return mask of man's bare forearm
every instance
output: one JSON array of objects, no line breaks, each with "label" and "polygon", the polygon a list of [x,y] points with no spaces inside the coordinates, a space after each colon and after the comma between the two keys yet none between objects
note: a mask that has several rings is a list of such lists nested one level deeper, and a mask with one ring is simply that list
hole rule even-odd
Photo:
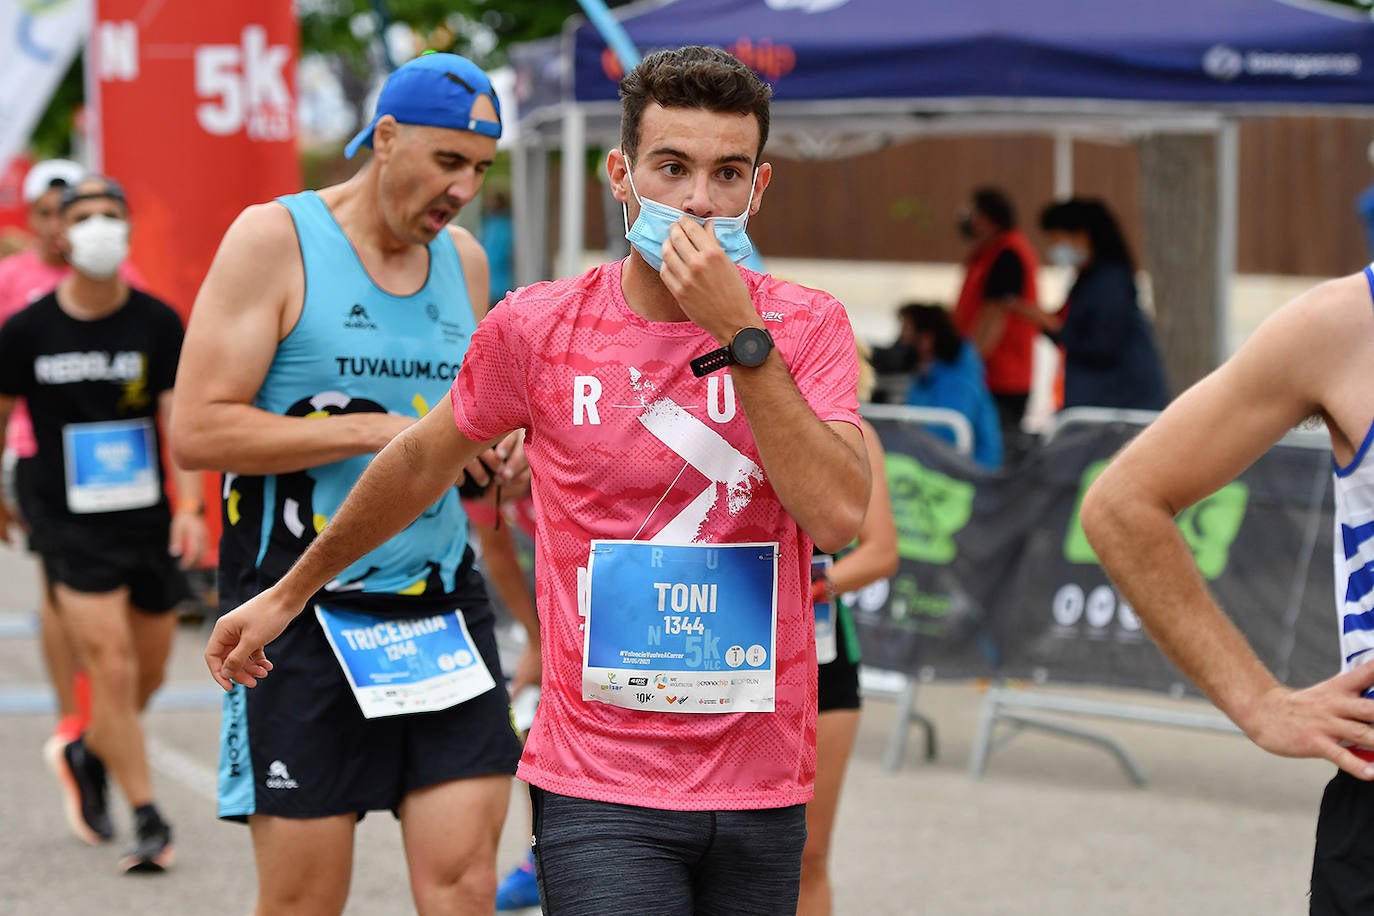
[{"label": "man's bare forearm", "polygon": [[834,552],[848,545],[858,532],[867,507],[871,483],[867,457],[818,418],[801,395],[780,356],[775,353],[758,369],[731,368],[733,383],[741,401],[768,477],[783,506],[823,551]]},{"label": "man's bare forearm", "polygon": [[369,465],[329,523],[278,585],[294,601],[304,602],[356,560],[397,534],[454,485],[465,463],[488,445],[469,441],[452,428],[451,414],[443,407],[397,436]]}]

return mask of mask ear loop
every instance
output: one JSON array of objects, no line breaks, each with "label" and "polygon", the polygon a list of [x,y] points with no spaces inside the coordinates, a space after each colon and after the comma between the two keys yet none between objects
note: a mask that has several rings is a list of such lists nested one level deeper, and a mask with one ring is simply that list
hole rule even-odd
[{"label": "mask ear loop", "polygon": [[[630,161],[623,150],[617,150],[621,155],[625,162],[626,170],[626,175],[630,188],[636,199],[642,207],[642,201],[634,185],[632,174]],[[622,218],[626,235],[630,230],[630,225],[628,219],[627,201],[622,201]]]}]

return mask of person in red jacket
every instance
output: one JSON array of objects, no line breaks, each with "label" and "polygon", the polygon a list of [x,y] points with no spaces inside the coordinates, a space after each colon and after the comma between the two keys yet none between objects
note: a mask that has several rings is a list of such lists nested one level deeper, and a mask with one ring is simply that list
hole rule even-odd
[{"label": "person in red jacket", "polygon": [[1008,466],[1025,450],[1021,425],[1031,390],[1034,343],[1038,327],[1018,312],[1018,307],[1038,307],[1037,277],[1038,259],[1028,238],[1017,228],[1015,211],[1004,191],[986,186],[973,191],[969,209],[959,218],[960,233],[972,243],[954,316],[959,334],[974,345],[985,366],[987,385],[997,406]]}]

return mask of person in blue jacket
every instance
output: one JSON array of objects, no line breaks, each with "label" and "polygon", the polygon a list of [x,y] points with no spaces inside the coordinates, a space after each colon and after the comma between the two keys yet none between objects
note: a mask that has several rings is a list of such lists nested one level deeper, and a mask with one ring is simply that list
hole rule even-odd
[{"label": "person in blue jacket", "polygon": [[[1003,461],[1003,447],[997,410],[986,384],[983,366],[974,347],[959,336],[949,312],[940,305],[911,303],[898,312],[903,324],[903,337],[916,353],[917,366],[906,399],[908,405],[954,409],[967,418],[973,431],[973,460],[987,468],[1001,468]],[[930,432],[953,442],[953,434],[948,428],[932,426]]]},{"label": "person in blue jacket", "polygon": [[1064,306],[1056,313],[1026,312],[1064,350],[1064,407],[1089,406],[1127,409],[1162,410],[1169,398],[1163,367],[1149,320],[1139,307],[1134,262],[1117,222],[1106,205],[1097,199],[1076,198],[1047,206],[1039,219],[1048,247],[1048,260],[1078,271]]}]

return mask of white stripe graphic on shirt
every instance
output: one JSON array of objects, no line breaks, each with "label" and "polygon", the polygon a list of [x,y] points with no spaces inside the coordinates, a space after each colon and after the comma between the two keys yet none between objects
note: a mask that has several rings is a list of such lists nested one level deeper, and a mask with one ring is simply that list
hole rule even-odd
[{"label": "white stripe graphic on shirt", "polygon": [[708,478],[709,482],[700,494],[649,540],[664,543],[689,543],[697,540],[707,517],[722,495],[718,485],[723,485],[729,513],[735,516],[749,504],[755,488],[765,480],[762,469],[715,431],[668,398],[662,398],[646,406],[639,419],[649,432],[687,461],[689,465]]}]

